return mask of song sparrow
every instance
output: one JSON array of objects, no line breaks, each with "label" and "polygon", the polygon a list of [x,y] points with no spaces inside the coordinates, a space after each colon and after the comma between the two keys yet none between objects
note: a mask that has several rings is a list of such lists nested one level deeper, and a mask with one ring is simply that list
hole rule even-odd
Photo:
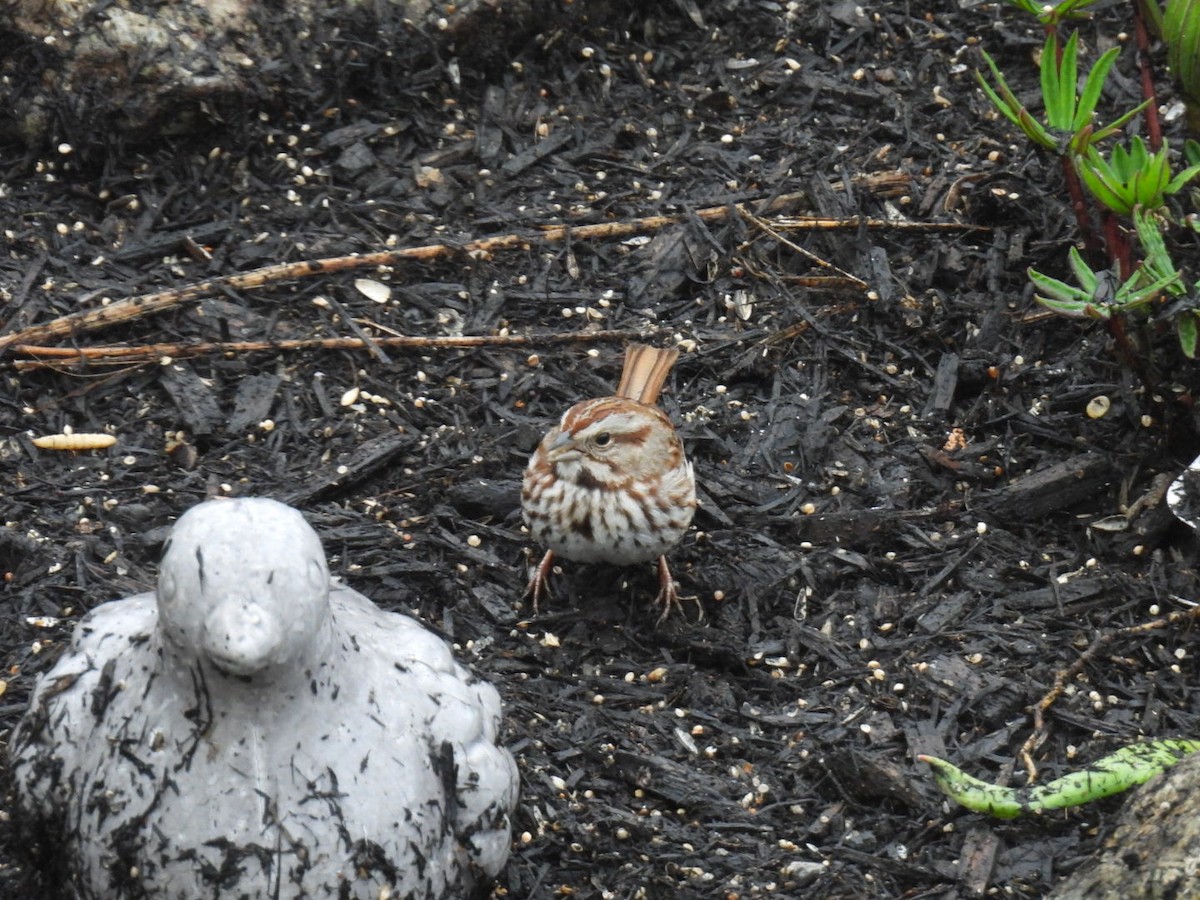
[{"label": "song sparrow", "polygon": [[693,467],[685,456],[681,440],[667,415],[654,404],[679,351],[634,344],[628,347],[620,383],[614,396],[584,401],[570,408],[545,436],[532,455],[524,475],[522,498],[524,519],[534,540],[549,548],[532,575],[527,591],[536,613],[556,554],[573,561],[628,565],[658,559],[660,622],[675,608],[681,608],[680,597],[664,555],[686,533],[696,507]]}]

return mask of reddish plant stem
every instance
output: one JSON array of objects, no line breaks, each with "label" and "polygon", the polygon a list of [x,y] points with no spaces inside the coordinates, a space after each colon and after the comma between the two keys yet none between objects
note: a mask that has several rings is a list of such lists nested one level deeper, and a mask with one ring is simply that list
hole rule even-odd
[{"label": "reddish plant stem", "polygon": [[[1117,356],[1128,369],[1136,374],[1148,388],[1153,388],[1155,383],[1153,373],[1129,334],[1127,314],[1116,309],[1107,321],[1109,331],[1113,339]],[[1127,231],[1113,212],[1105,210],[1101,213],[1106,246],[1111,259],[1117,268],[1118,283],[1123,284],[1133,275],[1133,249]]]},{"label": "reddish plant stem", "polygon": [[[1111,258],[1106,260],[1104,249],[1094,230],[1083,188],[1070,151],[1059,156],[1071,206],[1085,251],[1091,264],[1097,265],[1102,261],[1111,262]],[[1056,53],[1055,64],[1061,68],[1063,52],[1063,43],[1061,38],[1055,41]],[[1057,22],[1045,22],[1044,31],[1048,38],[1053,32],[1057,37]],[[1048,64],[1043,59],[1042,64]]]},{"label": "reddish plant stem", "polygon": [[1134,0],[1133,7],[1138,62],[1139,66],[1143,99],[1150,101],[1144,110],[1147,138],[1152,152],[1156,152],[1162,147],[1162,131],[1158,115],[1156,91],[1150,65],[1150,41],[1144,13],[1143,2],[1156,2],[1156,0]]},{"label": "reddish plant stem", "polygon": [[1113,313],[1107,321],[1108,330],[1114,341],[1114,346],[1117,357],[1126,368],[1137,375],[1144,385],[1153,392],[1156,382],[1145,361],[1130,337],[1127,329],[1128,321],[1125,313],[1117,311]]},{"label": "reddish plant stem", "polygon": [[[1089,262],[1096,265],[1105,259],[1105,250],[1094,230],[1080,179],[1070,154],[1063,154],[1060,159],[1071,205],[1085,250],[1089,258]],[[1111,262],[1111,255],[1107,261]]]},{"label": "reddish plant stem", "polygon": [[1106,209],[1102,213],[1102,218],[1105,241],[1110,263],[1117,265],[1119,281],[1123,284],[1133,275],[1133,262],[1132,247],[1126,231],[1122,227],[1115,214]]}]

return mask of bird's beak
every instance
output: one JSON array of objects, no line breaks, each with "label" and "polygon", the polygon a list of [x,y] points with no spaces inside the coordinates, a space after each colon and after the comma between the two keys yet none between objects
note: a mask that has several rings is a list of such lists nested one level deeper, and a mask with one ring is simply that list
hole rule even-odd
[{"label": "bird's beak", "polygon": [[573,436],[567,432],[561,432],[551,443],[548,449],[548,457],[556,463],[569,461],[578,458],[581,454],[579,447]]}]

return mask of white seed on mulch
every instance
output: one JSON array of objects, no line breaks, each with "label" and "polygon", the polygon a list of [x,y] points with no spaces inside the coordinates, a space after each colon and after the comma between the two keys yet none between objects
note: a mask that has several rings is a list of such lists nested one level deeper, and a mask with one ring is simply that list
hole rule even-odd
[{"label": "white seed on mulch", "polygon": [[1098,395],[1090,400],[1086,406],[1086,413],[1089,418],[1094,419],[1099,419],[1105,416],[1109,411],[1111,407],[1111,402],[1110,398],[1104,395]]}]

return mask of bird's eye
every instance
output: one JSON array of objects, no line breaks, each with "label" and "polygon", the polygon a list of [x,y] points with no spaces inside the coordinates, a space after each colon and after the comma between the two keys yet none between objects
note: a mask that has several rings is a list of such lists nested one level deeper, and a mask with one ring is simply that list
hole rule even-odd
[{"label": "bird's eye", "polygon": [[611,442],[611,436],[608,432],[597,435],[594,439],[594,444],[598,447],[607,447]]}]

